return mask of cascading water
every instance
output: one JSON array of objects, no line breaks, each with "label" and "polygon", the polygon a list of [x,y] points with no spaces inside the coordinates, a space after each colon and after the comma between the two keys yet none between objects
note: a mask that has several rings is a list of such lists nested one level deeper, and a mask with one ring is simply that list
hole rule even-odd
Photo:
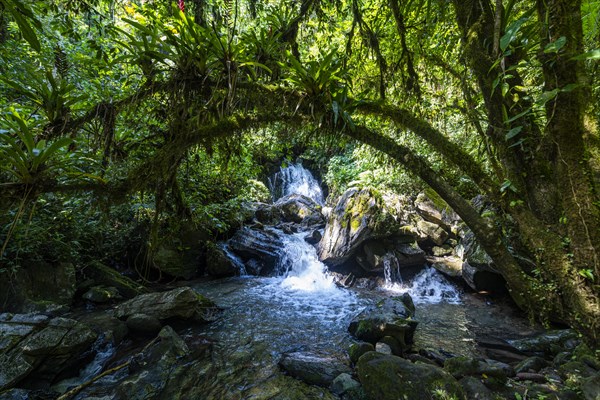
[{"label": "cascading water", "polygon": [[319,204],[323,204],[323,194],[320,186],[318,182],[308,170],[303,167],[301,163],[296,163],[280,169],[273,177],[269,179],[269,185],[272,195],[274,201],[291,194],[299,194],[310,198]]},{"label": "cascading water", "polygon": [[452,304],[460,304],[460,294],[456,287],[449,282],[445,277],[434,268],[427,267],[414,277],[411,282],[406,284],[399,282],[388,282],[387,277],[384,289],[390,291],[398,293],[409,293],[415,303],[437,303],[444,302]]}]

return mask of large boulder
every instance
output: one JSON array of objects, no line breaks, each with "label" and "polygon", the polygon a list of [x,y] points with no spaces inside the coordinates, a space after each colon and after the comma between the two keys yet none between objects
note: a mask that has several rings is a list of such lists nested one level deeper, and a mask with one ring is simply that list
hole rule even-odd
[{"label": "large boulder", "polygon": [[70,369],[83,353],[87,351],[96,340],[97,334],[86,325],[74,320],[60,317],[52,319],[43,315],[27,314],[0,314],[0,391],[7,389],[26,379],[35,383],[38,388],[47,385],[62,372]]},{"label": "large boulder", "polygon": [[413,363],[397,356],[380,354],[376,352],[368,352],[359,359],[357,366],[358,377],[369,400],[395,400],[400,399],[423,400],[429,400],[443,393],[443,398],[466,399],[463,391],[458,382],[448,373],[438,367],[423,363]]},{"label": "large boulder", "polygon": [[376,304],[368,307],[355,317],[351,322],[348,329],[351,334],[358,339],[375,345],[379,341],[386,337],[394,338],[397,342],[401,351],[404,351],[413,341],[414,332],[417,325],[417,321],[413,320],[414,312],[414,307],[412,300],[407,293],[402,296],[383,299]]},{"label": "large boulder", "polygon": [[350,373],[352,372],[346,360],[341,360],[338,355],[315,352],[293,352],[284,354],[279,363],[280,367],[285,370],[288,374],[305,382],[311,384],[327,387],[331,384],[337,376],[343,373]]},{"label": "large boulder", "polygon": [[273,271],[278,264],[281,256],[281,249],[283,245],[280,231],[273,229],[254,229],[250,227],[244,227],[236,232],[236,233],[227,243],[228,247],[244,262],[247,272],[257,275],[267,275],[273,272]]},{"label": "large boulder", "polygon": [[368,273],[380,273],[392,265],[400,271],[405,268],[418,266],[422,266],[426,263],[425,253],[417,244],[411,236],[402,235],[378,240],[369,240],[364,243],[356,254],[355,258],[359,265]]},{"label": "large boulder", "polygon": [[412,228],[400,219],[393,208],[388,206],[382,195],[372,188],[350,188],[342,195],[330,215],[325,228],[324,234],[319,246],[319,258],[325,263],[331,266],[339,266],[348,260],[360,247],[366,240],[392,236],[406,231],[410,234]]},{"label": "large boulder", "polygon": [[199,294],[189,287],[182,287],[165,292],[155,293],[151,293],[140,295],[117,306],[114,312],[117,318],[124,319],[135,314],[145,314],[150,315],[160,320],[167,320],[173,318],[203,322],[212,319],[216,310],[216,306],[213,302]]}]

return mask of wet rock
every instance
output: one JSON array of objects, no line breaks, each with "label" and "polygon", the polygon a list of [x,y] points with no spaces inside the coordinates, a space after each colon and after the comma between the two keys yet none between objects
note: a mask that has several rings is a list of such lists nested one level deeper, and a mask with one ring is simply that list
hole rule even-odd
[{"label": "wet rock", "polygon": [[151,293],[140,295],[117,306],[115,310],[115,316],[118,318],[125,318],[135,314],[146,314],[151,315],[161,321],[174,318],[204,322],[211,318],[209,316],[217,310],[213,302],[199,294],[189,287],[182,287],[165,292],[157,293]]},{"label": "wet rock", "polygon": [[[229,247],[246,265],[248,272],[258,275],[268,275],[274,270],[278,263],[281,256],[281,249],[283,245],[280,232],[271,229],[259,230],[252,229],[248,227],[244,227],[236,232],[236,233],[227,243]],[[250,259],[255,261],[250,263]]]},{"label": "wet rock", "polygon": [[112,316],[102,312],[103,313],[96,313],[84,315],[80,321],[91,328],[98,336],[103,336],[107,341],[111,341],[115,345],[119,344],[125,337],[128,333],[128,329],[126,323]]},{"label": "wet rock", "polygon": [[226,245],[218,245],[210,243],[212,244],[207,245],[206,254],[206,264],[205,273],[208,275],[218,277],[226,277],[239,275],[244,268],[245,268],[243,262],[230,252]]},{"label": "wet rock", "polygon": [[351,361],[355,364],[362,355],[370,351],[375,351],[375,348],[373,344],[365,342],[357,342],[359,343],[354,343],[349,347],[348,352]]},{"label": "wet rock", "polygon": [[481,380],[471,376],[463,377],[459,382],[463,389],[467,399],[480,400],[496,400],[497,398],[490,389],[486,387],[484,383]]},{"label": "wet rock", "polygon": [[327,222],[323,236],[319,246],[319,257],[322,261],[331,266],[339,266],[348,260],[360,247],[366,240],[385,237],[400,233],[403,223],[395,218],[393,210],[386,206],[381,195],[373,189],[368,188],[362,189],[353,188],[348,190],[340,197]]},{"label": "wet rock", "polygon": [[515,368],[515,373],[530,372],[537,372],[548,365],[548,363],[544,358],[534,356],[526,359],[520,362]]},{"label": "wet rock", "polygon": [[539,383],[543,383],[547,382],[547,380],[545,376],[541,374],[528,372],[520,372],[515,375],[515,380],[528,381],[536,382]]},{"label": "wet rock", "polygon": [[279,210],[282,220],[288,222],[292,222],[308,226],[321,225],[325,223],[325,219],[321,213],[320,205],[308,197],[298,194],[292,194],[279,199],[274,205],[275,209]]},{"label": "wet rock", "polygon": [[334,355],[322,353],[310,352],[285,353],[278,364],[290,375],[307,383],[326,387],[330,386],[335,378],[343,373],[351,373],[351,369],[345,362]]},{"label": "wet rock", "polygon": [[124,298],[131,298],[144,293],[148,293],[148,290],[138,283],[127,277],[122,275],[117,271],[100,263],[101,262],[93,261],[82,269],[83,275],[93,280],[96,284],[108,287],[115,287]]},{"label": "wet rock", "polygon": [[374,344],[381,340],[384,336],[390,336],[397,340],[403,351],[407,349],[412,342],[417,322],[411,319],[414,314],[414,306],[410,297],[406,294],[401,297],[389,298],[382,300],[376,304],[368,307],[353,319],[349,326],[349,332],[358,339]]},{"label": "wet rock", "polygon": [[95,286],[92,287],[82,295],[83,299],[90,301],[94,303],[106,303],[112,300],[123,299],[117,288],[113,287]]},{"label": "wet rock", "polygon": [[563,351],[571,349],[572,351],[578,345],[580,341],[576,332],[567,328],[566,330],[555,330],[547,331],[539,335],[529,338],[514,340],[510,341],[510,344],[522,352],[532,355],[536,355],[548,358],[552,357]]},{"label": "wet rock", "polygon": [[586,364],[580,361],[569,361],[559,367],[559,372],[561,377],[565,380],[576,378],[588,378],[594,376],[598,371],[590,367]]},{"label": "wet rock", "polygon": [[462,389],[456,380],[449,374],[440,368],[426,364],[414,364],[409,361],[396,356],[386,355],[374,352],[368,352],[360,358],[357,365],[358,376],[368,398],[382,400],[395,400],[404,398],[414,400],[430,400],[436,391],[443,390],[447,396],[454,396],[458,399],[464,399],[465,397]]},{"label": "wet rock", "polygon": [[279,210],[275,208],[272,204],[258,203],[256,208],[255,215],[256,220],[266,225],[275,225],[280,221],[280,217]]},{"label": "wet rock", "polygon": [[96,339],[97,335],[87,326],[74,320],[59,317],[51,319],[45,316],[27,314],[21,315],[1,314],[0,319],[0,391],[11,387],[27,378],[40,386],[50,382],[64,370],[72,366],[74,361],[86,351]]},{"label": "wet rock", "polygon": [[444,369],[458,379],[467,376],[476,376],[480,377],[484,375],[488,377],[492,377],[500,380],[505,381],[508,376],[514,376],[514,370],[506,364],[495,362],[490,360],[488,361],[463,357],[455,357],[445,360]]},{"label": "wet rock", "polygon": [[307,243],[315,245],[315,244],[319,243],[322,238],[322,235],[320,231],[318,230],[313,230],[310,234],[305,237],[304,239]]},{"label": "wet rock", "polygon": [[139,314],[133,314],[128,317],[126,321],[127,328],[134,332],[135,332],[147,335],[155,335],[162,329],[162,325],[160,321],[156,318],[152,316],[145,314],[137,313]]},{"label": "wet rock", "polygon": [[349,392],[357,391],[360,387],[360,383],[353,379],[351,375],[347,373],[342,373],[335,378],[330,386],[330,390],[334,393],[338,395],[342,395]]}]

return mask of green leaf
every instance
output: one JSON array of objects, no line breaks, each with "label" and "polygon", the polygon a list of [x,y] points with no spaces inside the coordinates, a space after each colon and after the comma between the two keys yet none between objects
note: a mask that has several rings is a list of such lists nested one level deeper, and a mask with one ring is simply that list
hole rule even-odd
[{"label": "green leaf", "polygon": [[[4,1],[2,2],[13,17],[19,28],[24,38],[31,46],[35,50],[39,53],[41,50],[41,45],[36,34],[28,21],[24,17],[24,15],[33,20],[35,25],[40,26],[39,21],[36,20],[31,10],[18,0],[12,0],[12,2]],[[15,4],[18,8],[18,9],[14,7]]]},{"label": "green leaf", "polygon": [[561,36],[556,40],[546,45],[544,49],[544,53],[557,53],[566,43],[566,38],[565,36]]},{"label": "green leaf", "polygon": [[519,134],[522,131],[523,127],[524,126],[519,126],[509,130],[505,136],[505,140],[507,141],[513,138]]},{"label": "green leaf", "polygon": [[507,27],[506,32],[500,39],[500,48],[503,53],[507,49],[511,42],[515,39],[518,32],[523,23],[527,21],[528,17],[523,17],[513,23]]},{"label": "green leaf", "polygon": [[571,58],[570,60],[595,60],[600,59],[600,49],[595,49]]}]

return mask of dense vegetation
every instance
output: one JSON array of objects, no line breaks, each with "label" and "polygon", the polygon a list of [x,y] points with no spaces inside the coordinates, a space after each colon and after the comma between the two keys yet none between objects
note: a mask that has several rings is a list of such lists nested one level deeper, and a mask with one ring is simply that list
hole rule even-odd
[{"label": "dense vegetation", "polygon": [[[355,181],[405,192],[429,186],[464,219],[503,275],[517,304],[539,318],[565,322],[583,332],[593,344],[600,343],[600,150],[599,144],[600,86],[600,1],[491,1],[359,0],[270,2],[217,0],[160,1],[86,0],[80,2],[0,0],[0,85],[2,108],[0,127],[0,267],[11,272],[37,260],[86,262],[97,260],[134,267],[147,278],[158,244],[187,224],[201,228],[208,243],[226,235],[239,223],[244,201],[268,198],[264,180],[281,161],[302,155],[322,172],[331,192],[339,193]],[[494,204],[495,213],[479,214],[467,199],[481,192]]]}]

